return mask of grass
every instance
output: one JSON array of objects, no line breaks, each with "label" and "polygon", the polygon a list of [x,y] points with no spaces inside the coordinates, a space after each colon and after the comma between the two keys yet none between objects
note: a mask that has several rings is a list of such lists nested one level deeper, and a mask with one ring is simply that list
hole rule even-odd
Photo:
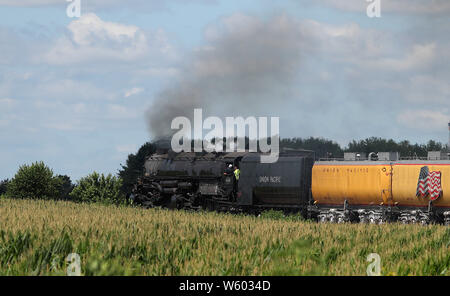
[{"label": "grass", "polygon": [[430,226],[390,224],[392,225],[320,224],[295,218],[282,219],[273,213],[256,217],[201,212],[195,213],[155,209],[147,210],[138,208],[62,202],[0,199],[0,275],[65,275],[68,265],[66,258],[69,253],[79,253],[81,260],[81,275],[366,275],[367,254],[378,253],[381,257],[381,271],[383,275],[450,275],[450,228],[436,225]]}]

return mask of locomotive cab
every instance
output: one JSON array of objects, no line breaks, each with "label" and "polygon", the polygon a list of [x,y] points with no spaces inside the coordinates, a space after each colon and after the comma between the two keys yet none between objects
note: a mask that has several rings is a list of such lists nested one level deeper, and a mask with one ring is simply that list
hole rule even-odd
[{"label": "locomotive cab", "polygon": [[238,182],[235,177],[234,171],[236,167],[240,168],[240,164],[243,158],[250,153],[248,152],[234,152],[224,155],[223,159],[225,166],[224,174],[223,175],[221,185],[225,193],[225,195],[229,201],[234,202],[236,201],[238,193]]}]

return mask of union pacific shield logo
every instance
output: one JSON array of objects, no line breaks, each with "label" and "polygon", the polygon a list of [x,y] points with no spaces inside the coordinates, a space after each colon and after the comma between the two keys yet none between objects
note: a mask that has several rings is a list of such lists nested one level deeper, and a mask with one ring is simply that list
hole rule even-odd
[{"label": "union pacific shield logo", "polygon": [[430,173],[428,166],[421,167],[421,170],[419,176],[416,194],[417,197],[425,197],[429,196],[432,201],[436,200],[442,195],[441,178],[441,172],[437,171],[431,171]]}]

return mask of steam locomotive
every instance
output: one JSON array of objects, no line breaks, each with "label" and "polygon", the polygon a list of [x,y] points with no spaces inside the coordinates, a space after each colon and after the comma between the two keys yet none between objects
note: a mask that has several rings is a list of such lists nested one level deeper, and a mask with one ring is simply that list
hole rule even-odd
[{"label": "steam locomotive", "polygon": [[[242,152],[222,153],[174,153],[169,151],[149,156],[145,163],[145,172],[135,185],[131,197],[134,202],[145,207],[164,207],[176,209],[207,210],[237,213],[242,212],[256,214],[269,209],[281,210],[287,213],[301,213],[305,218],[325,222],[337,223],[352,222],[380,224],[389,222],[416,223],[443,223],[450,226],[450,160],[396,160],[370,157],[366,159],[316,161],[314,152],[301,150],[286,150],[280,153],[278,162],[272,163],[261,163],[261,153]],[[238,181],[230,167],[239,167],[241,173]]]}]

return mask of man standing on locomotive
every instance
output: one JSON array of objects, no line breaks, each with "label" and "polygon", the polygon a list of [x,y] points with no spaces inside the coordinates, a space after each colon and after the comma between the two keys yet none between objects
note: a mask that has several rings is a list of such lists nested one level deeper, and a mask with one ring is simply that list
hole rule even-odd
[{"label": "man standing on locomotive", "polygon": [[240,175],[240,170],[236,164],[234,167],[234,178],[235,176],[234,185],[234,192],[236,195],[237,196],[238,187],[238,183]]},{"label": "man standing on locomotive", "polygon": [[234,169],[235,167],[234,173],[236,181],[238,181],[240,176],[240,171],[238,167],[236,166],[238,165],[235,165]]}]

